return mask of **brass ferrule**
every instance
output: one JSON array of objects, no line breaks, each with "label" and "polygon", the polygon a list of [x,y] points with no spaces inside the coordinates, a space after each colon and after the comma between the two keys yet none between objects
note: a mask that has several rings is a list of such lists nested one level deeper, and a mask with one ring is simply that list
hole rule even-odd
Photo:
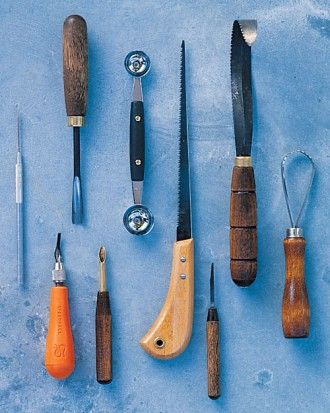
[{"label": "brass ferrule", "polygon": [[235,166],[242,167],[251,167],[252,165],[252,157],[250,156],[236,156],[235,161]]},{"label": "brass ferrule", "polygon": [[68,116],[67,120],[69,128],[70,127],[80,127],[84,126],[84,116]]}]

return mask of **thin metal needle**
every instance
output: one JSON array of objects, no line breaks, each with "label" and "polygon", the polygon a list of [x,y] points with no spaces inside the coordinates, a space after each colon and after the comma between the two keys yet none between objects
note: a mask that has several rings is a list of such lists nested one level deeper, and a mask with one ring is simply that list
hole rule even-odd
[{"label": "thin metal needle", "polygon": [[20,121],[20,115],[18,112],[17,121],[17,143],[16,170],[16,199],[17,221],[17,277],[19,286],[23,286],[24,282],[24,240],[23,233],[24,229],[23,204],[23,171],[22,148],[21,144]]},{"label": "thin metal needle", "polygon": [[214,265],[212,262],[211,267],[210,285],[210,303],[211,307],[214,307]]}]

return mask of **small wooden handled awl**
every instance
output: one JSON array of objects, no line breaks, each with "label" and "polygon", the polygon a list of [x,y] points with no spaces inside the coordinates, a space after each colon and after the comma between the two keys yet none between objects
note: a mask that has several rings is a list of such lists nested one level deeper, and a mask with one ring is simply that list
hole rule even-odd
[{"label": "small wooden handled awl", "polygon": [[207,361],[208,383],[208,396],[212,399],[217,399],[220,395],[220,362],[219,339],[220,341],[219,332],[219,319],[217,309],[214,304],[214,265],[213,262],[211,267],[210,288],[210,306],[208,310],[206,329],[207,341]]},{"label": "small wooden handled awl", "polygon": [[112,324],[110,304],[109,293],[106,288],[106,270],[105,266],[106,258],[106,251],[104,247],[101,247],[99,251],[100,284],[100,288],[97,297],[95,328],[96,332],[96,371],[97,381],[101,384],[106,384],[112,382]]},{"label": "small wooden handled awl", "polygon": [[[284,246],[286,265],[286,276],[282,307],[282,325],[285,338],[301,338],[308,337],[310,325],[310,308],[304,274],[304,259],[306,242],[303,236],[303,230],[299,225],[302,213],[307,201],[315,172],[315,166],[313,160],[303,151],[299,150],[284,156],[281,166],[282,182],[288,211],[291,223],[291,227],[287,229],[287,235],[284,241]],[[294,221],[292,212],[290,207],[288,193],[285,176],[285,165],[289,156],[293,154],[303,155],[311,163],[312,167],[311,176],[303,202],[296,221]]]}]

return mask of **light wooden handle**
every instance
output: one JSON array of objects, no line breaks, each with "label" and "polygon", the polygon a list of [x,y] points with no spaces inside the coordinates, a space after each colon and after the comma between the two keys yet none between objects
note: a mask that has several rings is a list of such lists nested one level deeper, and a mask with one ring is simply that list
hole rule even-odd
[{"label": "light wooden handle", "polygon": [[159,359],[168,359],[176,357],[184,351],[189,343],[191,336],[192,330],[194,295],[194,269],[193,246],[193,239],[189,239],[174,243],[173,252],[172,271],[168,293],[163,306],[157,318],[147,333],[140,341],[141,347],[150,355]]},{"label": "light wooden handle", "polygon": [[257,269],[257,207],[255,187],[254,172],[253,167],[250,166],[246,167],[234,166],[232,175],[231,190],[230,213],[230,256],[231,260],[230,264],[232,280],[240,287],[246,287],[253,283],[256,277]]},{"label": "light wooden handle", "polygon": [[309,333],[310,317],[310,309],[304,274],[304,256],[306,243],[304,237],[297,237],[295,238],[286,238],[284,241],[284,245],[286,264],[286,277],[282,307],[282,324],[284,336],[287,338],[301,338],[308,337]]}]

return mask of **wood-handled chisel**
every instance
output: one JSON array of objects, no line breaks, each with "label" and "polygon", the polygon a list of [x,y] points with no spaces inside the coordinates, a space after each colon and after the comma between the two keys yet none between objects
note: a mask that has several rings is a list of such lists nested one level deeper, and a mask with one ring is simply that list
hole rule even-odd
[{"label": "wood-handled chisel", "polygon": [[[306,205],[311,188],[315,173],[315,164],[311,157],[305,152],[301,150],[297,150],[286,155],[283,159],[281,165],[281,172],[283,188],[288,212],[290,219],[291,227],[286,230],[286,237],[283,242],[284,246],[286,267],[285,287],[284,287],[282,307],[282,323],[283,333],[286,338],[303,338],[308,337],[310,326],[310,308],[305,280],[304,269],[305,265],[304,261],[306,243],[300,223],[303,211]],[[296,220],[294,220],[292,210],[290,206],[285,169],[290,157],[295,157],[307,160],[311,166],[311,174],[301,206],[298,212]]]},{"label": "wood-handled chisel", "polygon": [[230,209],[230,264],[232,280],[240,287],[247,287],[255,280],[257,271],[257,208],[254,173],[251,155],[252,133],[252,100],[251,77],[251,46],[256,39],[257,25],[256,20],[234,20],[231,43],[231,84],[236,151],[236,159],[232,175]]},{"label": "wood-handled chisel", "polygon": [[212,399],[216,399],[221,395],[220,386],[220,352],[219,348],[220,344],[220,326],[217,308],[215,307],[214,300],[214,266],[213,262],[211,266],[210,287],[210,306],[208,310],[206,327],[207,345],[207,360],[208,382],[208,396]]},{"label": "wood-handled chisel", "polygon": [[188,138],[186,100],[185,45],[183,40],[181,47],[181,80],[180,103],[180,131],[179,154],[179,203],[177,233],[177,240],[173,246],[172,270],[168,293],[162,308],[157,318],[145,336],[141,339],[140,344],[149,355],[161,359],[168,359],[176,357],[185,350],[190,341],[192,330],[194,295],[194,259],[193,242],[191,228],[191,203],[190,184]]},{"label": "wood-handled chisel", "polygon": [[106,287],[106,249],[102,246],[99,251],[99,261],[100,283],[100,288],[97,297],[95,325],[96,339],[96,373],[97,381],[101,384],[106,384],[112,382],[112,319],[111,314],[109,293]]},{"label": "wood-handled chisel", "polygon": [[63,28],[63,63],[64,89],[66,109],[68,120],[68,126],[73,127],[74,159],[74,171],[72,201],[72,224],[81,224],[83,221],[83,204],[81,184],[80,161],[80,129],[84,124],[84,119],[86,111],[87,101],[88,73],[88,58],[87,27],[86,22],[80,15],[73,15],[66,18]]}]

